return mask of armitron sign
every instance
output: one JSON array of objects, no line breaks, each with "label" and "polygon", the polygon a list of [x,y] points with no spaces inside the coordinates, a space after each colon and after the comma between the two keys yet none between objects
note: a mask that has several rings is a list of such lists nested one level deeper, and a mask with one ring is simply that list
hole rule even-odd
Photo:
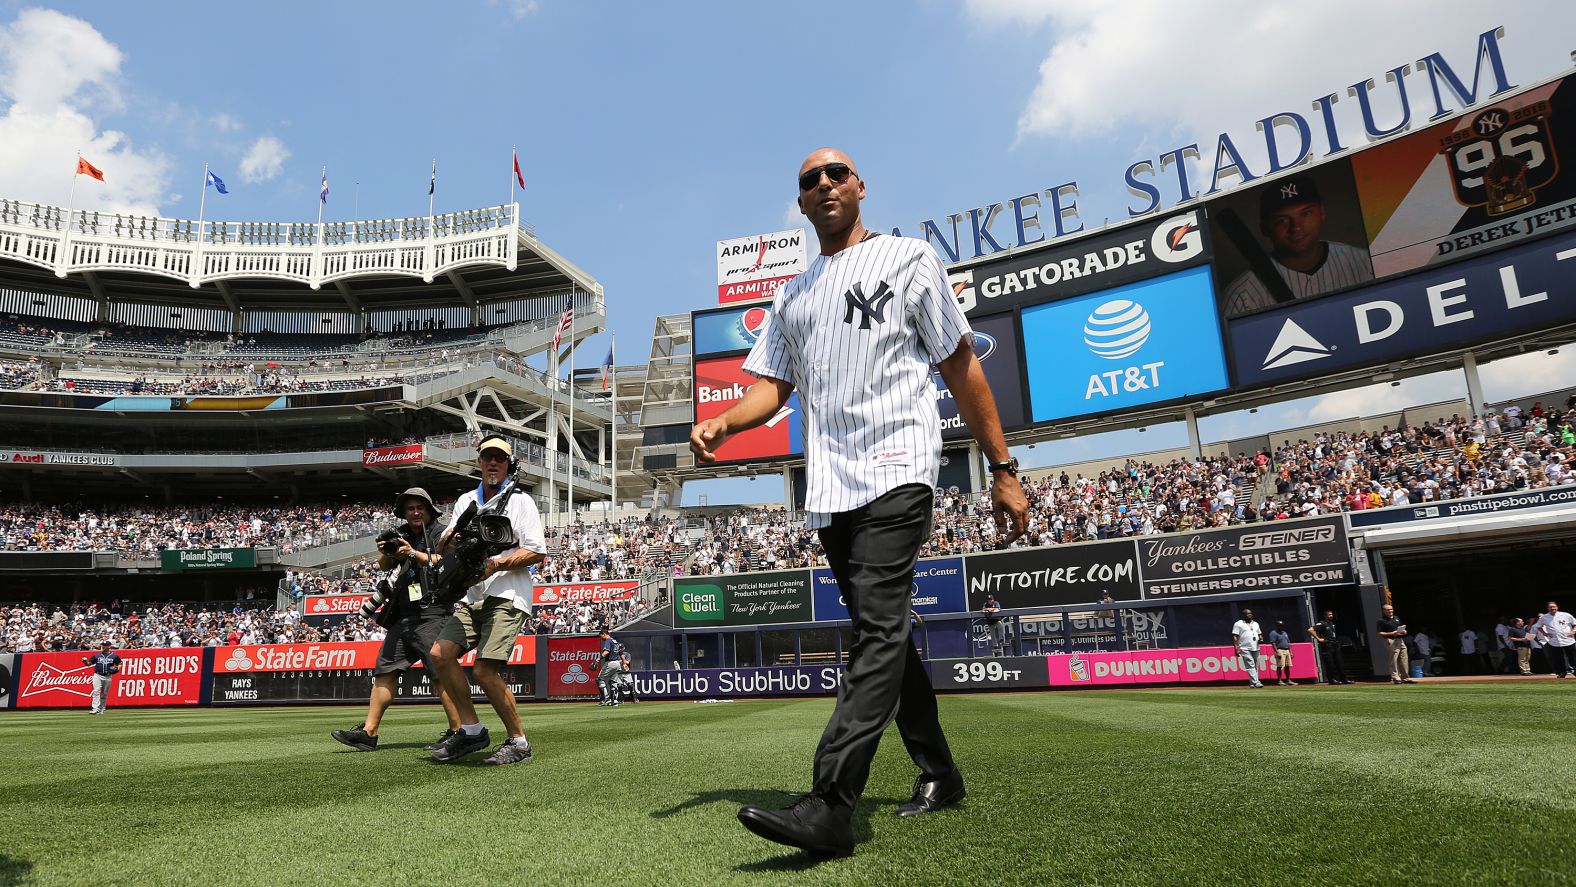
[{"label": "armitron sign", "polygon": [[717,242],[717,279],[719,304],[768,298],[774,296],[778,286],[807,269],[807,255],[804,229],[788,230],[721,241]]},{"label": "armitron sign", "polygon": [[409,445],[363,449],[363,467],[371,467],[416,464],[422,463],[424,456],[424,444]]}]

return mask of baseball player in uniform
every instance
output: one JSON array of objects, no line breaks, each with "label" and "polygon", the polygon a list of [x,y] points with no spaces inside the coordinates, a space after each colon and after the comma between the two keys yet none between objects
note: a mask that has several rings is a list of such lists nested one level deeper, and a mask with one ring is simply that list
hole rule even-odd
[{"label": "baseball player in uniform", "polygon": [[601,692],[600,705],[615,707],[620,704],[620,694],[619,681],[624,672],[625,651],[623,645],[611,637],[610,630],[603,628],[600,633],[601,641],[601,659],[599,664],[598,681]]},{"label": "baseball player in uniform", "polygon": [[92,683],[91,714],[101,714],[105,712],[112,678],[120,670],[122,658],[111,649],[111,641],[102,641],[100,651],[82,660],[85,665],[89,665],[93,668]]},{"label": "baseball player in uniform", "polygon": [[859,216],[867,185],[846,153],[825,147],[812,153],[800,168],[798,205],[816,229],[821,250],[807,270],[778,289],[770,322],[742,367],[759,379],[733,407],[693,428],[690,445],[700,462],[712,462],[731,435],[759,426],[777,414],[795,388],[800,392],[807,465],[807,526],[818,531],[828,562],[845,595],[855,637],[836,708],[815,752],[813,790],[783,810],[743,807],[738,818],[757,835],[820,855],[844,855],[854,848],[850,815],[865,787],[872,759],[885,728],[895,720],[906,749],[920,770],[913,795],[897,812],[906,816],[927,813],[963,799],[965,786],[939,723],[936,698],[910,637],[909,609],[912,573],[920,547],[929,537],[941,448],[940,424],[930,372],[936,366],[992,466],[994,511],[1009,544],[1027,529],[1027,505],[1004,441],[993,398],[973,349],[971,330],[951,291],[940,259],[925,241],[879,234],[864,227]]},{"label": "baseball player in uniform", "polygon": [[[1265,186],[1260,195],[1259,231],[1273,244],[1270,253],[1271,265],[1296,299],[1300,300],[1373,280],[1371,261],[1366,249],[1323,239],[1323,229],[1326,218],[1324,203],[1315,182],[1307,176],[1295,176]],[[1229,318],[1279,304],[1263,281],[1251,270],[1242,273],[1226,288],[1225,309]]]}]

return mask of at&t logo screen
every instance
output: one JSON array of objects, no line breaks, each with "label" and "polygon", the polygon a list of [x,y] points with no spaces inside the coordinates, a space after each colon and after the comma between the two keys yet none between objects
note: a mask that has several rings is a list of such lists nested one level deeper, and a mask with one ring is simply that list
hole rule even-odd
[{"label": "at&t logo screen", "polygon": [[1026,356],[1032,422],[1043,422],[1101,413],[1204,394],[1229,387],[1209,268],[1200,267],[1026,309],[1022,312],[1023,342],[1030,343]]}]

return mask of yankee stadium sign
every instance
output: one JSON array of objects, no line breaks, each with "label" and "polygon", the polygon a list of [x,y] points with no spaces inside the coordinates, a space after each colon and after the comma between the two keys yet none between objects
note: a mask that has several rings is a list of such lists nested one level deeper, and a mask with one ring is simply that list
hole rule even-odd
[{"label": "yankee stadium sign", "polygon": [[[1140,203],[1126,208],[1129,219],[1159,210],[1164,203],[1162,181],[1173,205],[1299,166],[1320,151],[1325,158],[1359,147],[1341,141],[1342,117],[1354,123],[1359,119],[1369,142],[1406,131],[1431,110],[1430,122],[1448,116],[1447,101],[1463,109],[1518,88],[1508,79],[1499,46],[1506,30],[1501,26],[1477,35],[1469,65],[1461,52],[1453,66],[1440,51],[1406,61],[1379,76],[1336,89],[1310,101],[1310,114],[1283,111],[1255,121],[1256,139],[1262,139],[1267,165],[1255,172],[1230,134],[1222,131],[1203,151],[1196,142],[1130,164],[1124,174],[1125,186]],[[919,222],[917,235],[932,243],[947,262],[954,263],[1003,253],[1083,231],[1077,181],[1070,182]],[[1400,105],[1400,121],[1380,123],[1374,105]],[[1356,100],[1342,105],[1341,96],[1350,95]],[[1189,160],[1198,179],[1190,178]]]}]

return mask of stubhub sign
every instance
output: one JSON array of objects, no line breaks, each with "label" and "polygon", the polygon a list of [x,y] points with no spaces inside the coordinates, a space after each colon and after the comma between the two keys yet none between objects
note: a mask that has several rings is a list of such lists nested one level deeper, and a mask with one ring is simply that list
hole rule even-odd
[{"label": "stubhub sign", "polygon": [[1239,385],[1246,387],[1321,376],[1336,372],[1503,338],[1513,334],[1576,322],[1576,234],[1566,234],[1347,292],[1231,321],[1230,339]]},{"label": "stubhub sign", "polygon": [[[921,560],[916,564],[911,589],[911,609],[922,615],[965,612],[967,608],[962,559],[954,557]],[[840,587],[830,569],[813,569],[812,578],[814,608],[813,613],[815,621],[845,620],[850,618]]]},{"label": "stubhub sign", "polygon": [[1026,308],[1021,312],[1032,421],[1042,423],[1211,393],[1229,386],[1208,266],[1202,266],[1082,296]]}]

